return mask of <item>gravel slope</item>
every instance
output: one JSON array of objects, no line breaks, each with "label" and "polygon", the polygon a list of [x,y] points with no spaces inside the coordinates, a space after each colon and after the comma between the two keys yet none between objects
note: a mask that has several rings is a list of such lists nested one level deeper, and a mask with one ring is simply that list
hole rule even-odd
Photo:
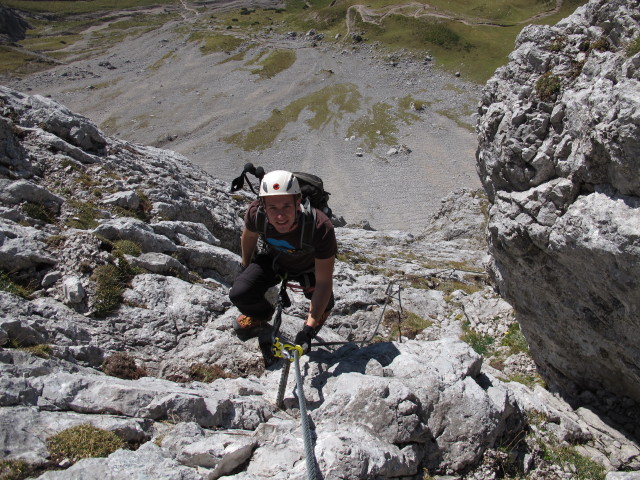
[{"label": "gravel slope", "polygon": [[[343,39],[325,39],[314,46],[310,38],[299,32],[297,38],[266,32],[251,40],[256,44],[241,61],[230,61],[226,53],[202,55],[197,45],[186,41],[186,35],[175,32],[176,25],[189,21],[188,11],[181,19],[141,36],[128,37],[105,53],[89,60],[79,59],[18,81],[8,82],[13,88],[50,96],[72,110],[87,116],[107,132],[133,142],[168,148],[183,154],[215,176],[228,181],[235,177],[248,160],[269,169],[281,168],[309,171],[323,176],[335,212],[351,223],[367,220],[376,229],[422,230],[431,214],[439,207],[441,198],[457,188],[476,188],[480,186],[475,170],[476,135],[470,130],[481,87],[433,68],[433,62],[402,55],[395,67],[377,48]],[[222,140],[228,135],[247,130],[296,99],[326,87],[338,84],[355,84],[360,94],[360,109],[355,115],[341,112],[332,104],[335,116],[321,128],[312,129],[304,121],[313,115],[306,109],[296,122],[288,124],[270,148],[260,151],[245,151]],[[362,139],[345,140],[349,126],[380,101],[397,108],[399,100],[408,96],[426,103],[426,108],[409,124],[399,120],[395,122],[397,140],[411,149],[411,154],[386,155],[391,145],[380,144],[372,151],[355,156]],[[296,62],[291,68],[266,81],[251,73],[247,61],[257,56],[262,48],[290,48],[296,51]]]}]

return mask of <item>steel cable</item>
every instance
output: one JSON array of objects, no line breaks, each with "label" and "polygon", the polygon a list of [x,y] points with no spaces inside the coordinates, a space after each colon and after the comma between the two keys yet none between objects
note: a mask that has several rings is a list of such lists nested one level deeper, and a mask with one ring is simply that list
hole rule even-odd
[{"label": "steel cable", "polygon": [[305,453],[307,469],[307,480],[316,480],[316,462],[309,424],[309,420],[306,407],[306,403],[303,390],[302,378],[300,370],[299,357],[298,351],[294,350],[295,371],[296,377],[297,390],[303,435]]}]

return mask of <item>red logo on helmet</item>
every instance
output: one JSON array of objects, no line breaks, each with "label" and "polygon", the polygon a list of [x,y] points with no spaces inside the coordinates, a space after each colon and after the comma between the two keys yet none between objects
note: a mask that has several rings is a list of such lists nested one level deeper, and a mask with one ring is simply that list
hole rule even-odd
[{"label": "red logo on helmet", "polygon": [[278,190],[280,189],[280,185],[278,183],[274,183],[276,184],[273,184],[273,188],[274,190]]}]

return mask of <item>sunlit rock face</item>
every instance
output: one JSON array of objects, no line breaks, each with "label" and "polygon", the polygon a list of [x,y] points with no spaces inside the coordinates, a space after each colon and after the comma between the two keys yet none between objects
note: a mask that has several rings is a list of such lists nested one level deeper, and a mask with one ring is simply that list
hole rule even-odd
[{"label": "sunlit rock face", "polygon": [[569,393],[602,389],[640,400],[640,348],[636,339],[640,325],[640,98],[637,43],[640,30],[637,2],[629,0],[594,1],[578,9],[573,15],[554,26],[530,26],[522,30],[508,64],[497,71],[484,90],[479,110],[477,169],[491,203],[488,238],[494,263],[493,271],[502,294],[513,304],[534,356],[550,381]]}]

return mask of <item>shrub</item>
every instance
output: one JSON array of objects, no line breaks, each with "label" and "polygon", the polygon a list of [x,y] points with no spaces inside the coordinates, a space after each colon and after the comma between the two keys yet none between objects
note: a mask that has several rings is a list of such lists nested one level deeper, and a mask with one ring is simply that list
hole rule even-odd
[{"label": "shrub", "polygon": [[103,372],[108,375],[123,379],[131,379],[135,380],[148,375],[145,369],[137,366],[133,357],[131,357],[127,352],[117,352],[105,359],[102,365]]},{"label": "shrub", "polygon": [[53,461],[59,462],[65,459],[75,462],[84,458],[101,457],[105,457],[117,450],[124,447],[125,443],[115,433],[95,427],[89,424],[84,424],[66,429],[51,437],[47,441],[47,445]]},{"label": "shrub", "polygon": [[549,101],[553,99],[560,92],[561,86],[561,81],[558,76],[554,75],[550,72],[545,72],[537,81],[535,85],[535,89],[538,95],[542,101]]}]

